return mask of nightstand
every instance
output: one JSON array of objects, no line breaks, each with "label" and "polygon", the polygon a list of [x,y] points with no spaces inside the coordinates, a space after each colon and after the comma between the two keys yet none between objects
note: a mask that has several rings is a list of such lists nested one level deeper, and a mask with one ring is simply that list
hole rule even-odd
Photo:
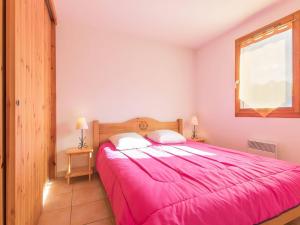
[{"label": "nightstand", "polygon": [[[92,167],[92,163],[93,149],[89,148],[77,149],[79,148],[71,148],[66,150],[66,154],[68,155],[68,170],[66,176],[65,176],[67,180],[68,184],[70,184],[70,178],[75,177],[87,175],[89,176],[89,181],[91,180],[91,176],[93,172]],[[72,169],[71,163],[72,165],[72,156],[76,156],[74,155],[86,155],[88,158],[88,166],[85,167],[75,168]]]},{"label": "nightstand", "polygon": [[201,137],[195,137],[197,138],[192,139],[194,138],[189,138],[189,140],[197,142],[204,143],[205,141],[205,139]]}]

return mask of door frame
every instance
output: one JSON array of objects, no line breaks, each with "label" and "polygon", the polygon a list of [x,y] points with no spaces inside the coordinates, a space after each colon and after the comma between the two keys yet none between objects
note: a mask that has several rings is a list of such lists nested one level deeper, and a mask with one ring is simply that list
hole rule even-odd
[{"label": "door frame", "polygon": [[51,122],[50,127],[51,125],[50,141],[51,139],[49,154],[48,153],[49,164],[48,168],[49,168],[48,174],[50,179],[55,179],[56,177],[56,167],[57,163],[56,152],[56,31],[57,19],[55,6],[53,0],[45,0],[52,23],[51,26],[51,81]]}]

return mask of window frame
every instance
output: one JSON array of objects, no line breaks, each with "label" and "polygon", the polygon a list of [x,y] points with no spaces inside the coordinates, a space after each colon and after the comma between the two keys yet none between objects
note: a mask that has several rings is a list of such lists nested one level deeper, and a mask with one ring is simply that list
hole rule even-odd
[{"label": "window frame", "polygon": [[[300,118],[300,9],[299,11],[278,20],[251,33],[240,38],[235,41],[235,117],[266,117],[289,118]],[[290,23],[288,22],[292,21],[293,35],[293,80],[292,103],[292,107],[281,107],[274,110],[266,109],[245,109],[241,108],[241,102],[239,98],[240,58],[241,49],[246,40],[252,39],[264,33],[273,28]],[[261,38],[257,42],[262,40],[265,38]]]}]

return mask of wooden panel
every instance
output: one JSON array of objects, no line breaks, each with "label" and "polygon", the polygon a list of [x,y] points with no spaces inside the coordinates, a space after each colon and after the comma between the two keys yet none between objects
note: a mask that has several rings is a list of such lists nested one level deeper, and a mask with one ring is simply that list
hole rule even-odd
[{"label": "wooden panel", "polygon": [[3,86],[4,80],[3,59],[4,50],[3,39],[3,11],[3,0],[0,0],[0,74],[0,125],[0,225],[4,225],[4,173],[4,145],[3,138],[4,132],[3,132],[5,124],[4,121],[4,112],[3,114],[4,106],[4,100],[3,96],[4,92],[4,84]]},{"label": "wooden panel", "polygon": [[48,160],[51,144],[51,119],[52,101],[51,96],[52,55],[51,42],[52,36],[52,24],[47,5],[44,0],[9,0],[7,4],[7,81],[7,132],[7,205],[6,209],[7,220],[7,224],[14,225],[32,225],[37,224],[42,208],[43,193],[44,185],[48,178],[49,172]]},{"label": "wooden panel", "polygon": [[161,122],[154,119],[148,118],[137,118],[125,122],[119,123],[100,123],[97,121],[93,121],[93,146],[94,150],[97,150],[98,146],[102,143],[108,140],[110,136],[120,133],[129,132],[135,132],[140,134],[144,136],[148,133],[155,130],[162,129],[168,129],[173,130],[182,134],[183,126],[183,122],[181,118],[176,121],[168,122]]},{"label": "wooden panel", "polygon": [[6,1],[6,175],[7,173],[6,184],[7,189],[6,196],[6,220],[8,224],[15,225],[15,203],[16,195],[15,180],[16,176],[15,171],[16,167],[15,146],[16,148],[15,139],[15,113],[16,109],[15,104],[15,71],[16,73],[15,64],[15,51],[16,47],[15,32],[15,14],[16,8],[15,1]]}]

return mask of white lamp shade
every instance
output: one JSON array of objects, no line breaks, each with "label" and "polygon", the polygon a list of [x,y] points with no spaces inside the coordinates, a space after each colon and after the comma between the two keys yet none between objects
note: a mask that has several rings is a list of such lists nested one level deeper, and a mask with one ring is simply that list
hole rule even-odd
[{"label": "white lamp shade", "polygon": [[191,120],[191,124],[195,126],[199,125],[198,124],[198,118],[195,116],[193,116]]},{"label": "white lamp shade", "polygon": [[82,117],[81,117],[77,119],[76,125],[76,129],[85,129],[83,130],[88,129],[88,124],[86,120],[86,118]]}]

